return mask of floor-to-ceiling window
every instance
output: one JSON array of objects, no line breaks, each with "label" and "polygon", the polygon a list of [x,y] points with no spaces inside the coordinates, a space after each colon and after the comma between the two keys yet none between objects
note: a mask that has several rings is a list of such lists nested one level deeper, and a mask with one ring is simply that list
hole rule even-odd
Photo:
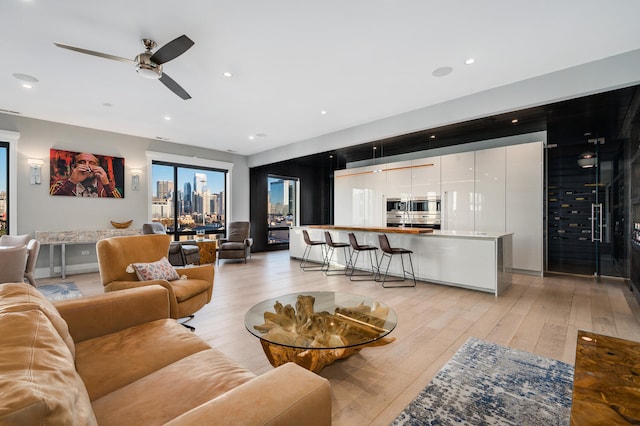
[{"label": "floor-to-ceiling window", "polygon": [[268,176],[267,206],[268,240],[268,245],[288,244],[289,240],[289,227],[297,225],[298,221],[298,199],[299,181],[297,178],[273,176]]},{"label": "floor-to-ceiling window", "polygon": [[9,226],[9,210],[8,205],[9,199],[8,195],[9,167],[9,144],[6,142],[0,142],[0,235],[8,234]]},{"label": "floor-to-ceiling window", "polygon": [[226,186],[227,171],[218,169],[198,167],[160,161],[152,161],[152,220],[163,223],[169,234],[174,235],[176,240],[191,239],[199,231],[210,237],[225,233],[227,202]]}]

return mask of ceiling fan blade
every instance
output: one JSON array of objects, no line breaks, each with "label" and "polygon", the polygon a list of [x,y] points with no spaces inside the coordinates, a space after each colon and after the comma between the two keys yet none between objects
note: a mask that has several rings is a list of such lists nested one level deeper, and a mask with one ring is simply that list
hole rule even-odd
[{"label": "ceiling fan blade", "polygon": [[185,35],[183,35],[166,44],[159,49],[151,56],[150,60],[158,64],[163,64],[173,59],[182,54],[195,44],[194,42]]},{"label": "ceiling fan blade", "polygon": [[53,43],[58,47],[74,51],[81,53],[87,54],[113,60],[130,63],[134,63],[134,61],[130,59],[120,57],[99,52],[89,50],[59,43]]},{"label": "ceiling fan blade", "polygon": [[167,75],[168,74],[163,73],[159,80],[168,88],[173,92],[184,100],[192,99],[191,97],[180,85]]}]

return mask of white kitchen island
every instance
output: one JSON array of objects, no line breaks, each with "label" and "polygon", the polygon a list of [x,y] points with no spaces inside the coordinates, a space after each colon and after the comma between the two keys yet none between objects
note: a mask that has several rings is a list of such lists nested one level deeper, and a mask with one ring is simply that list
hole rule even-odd
[{"label": "white kitchen island", "polygon": [[[386,234],[392,247],[402,247],[413,251],[412,257],[416,280],[461,287],[493,293],[497,296],[501,294],[510,286],[512,279],[512,233],[489,233],[442,231],[437,230],[430,232],[413,228],[388,228],[353,226],[311,225],[310,226],[292,227],[290,231],[290,257],[298,259],[302,258],[306,245],[301,231],[306,228],[312,240],[324,240],[324,231],[330,232],[334,242],[349,242],[348,233],[353,231],[359,244],[373,245],[379,248],[378,235],[382,233]],[[394,258],[388,273],[395,275],[402,275],[401,260]],[[314,247],[309,259],[321,263],[323,254],[318,247]],[[335,253],[331,262],[334,267],[345,266],[342,254]],[[364,269],[368,256],[360,256],[356,269]]]}]

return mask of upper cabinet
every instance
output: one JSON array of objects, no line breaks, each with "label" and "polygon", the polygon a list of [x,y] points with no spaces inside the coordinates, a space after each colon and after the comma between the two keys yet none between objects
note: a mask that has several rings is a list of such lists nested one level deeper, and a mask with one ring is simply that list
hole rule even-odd
[{"label": "upper cabinet", "polygon": [[441,226],[443,230],[471,231],[475,231],[474,215],[475,175],[474,171],[475,163],[475,151],[459,153],[441,156],[441,185],[442,197],[441,204],[442,208],[441,217]]},{"label": "upper cabinet", "polygon": [[480,150],[476,151],[475,156],[475,230],[479,232],[506,232],[505,218],[506,198],[505,190],[506,156],[506,147],[499,147],[490,149]]},{"label": "upper cabinet", "polygon": [[412,176],[411,161],[403,161],[386,164],[386,170],[384,173],[386,176],[386,182],[387,188],[385,194],[387,198],[407,198],[411,197],[412,189]]},{"label": "upper cabinet", "polygon": [[429,197],[441,197],[441,191],[440,179],[441,169],[441,160],[439,156],[437,157],[430,157],[411,161],[411,176],[412,190],[411,188],[412,197],[416,198]]},{"label": "upper cabinet", "polygon": [[379,165],[359,168],[335,171],[334,200],[334,224],[339,225],[382,226],[384,218],[384,192],[386,188],[386,176]]}]

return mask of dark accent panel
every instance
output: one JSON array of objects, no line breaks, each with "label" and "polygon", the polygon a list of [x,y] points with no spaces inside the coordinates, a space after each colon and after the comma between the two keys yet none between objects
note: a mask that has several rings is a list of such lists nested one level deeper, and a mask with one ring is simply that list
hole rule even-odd
[{"label": "dark accent panel", "polygon": [[333,158],[327,155],[322,158],[314,156],[295,159],[253,168],[250,169],[250,214],[254,243],[253,250],[257,252],[278,249],[288,249],[288,246],[269,247],[267,243],[268,228],[267,223],[267,177],[271,175],[294,178],[298,178],[300,182],[300,221],[302,225],[319,224],[333,224],[333,172],[335,168]]}]

